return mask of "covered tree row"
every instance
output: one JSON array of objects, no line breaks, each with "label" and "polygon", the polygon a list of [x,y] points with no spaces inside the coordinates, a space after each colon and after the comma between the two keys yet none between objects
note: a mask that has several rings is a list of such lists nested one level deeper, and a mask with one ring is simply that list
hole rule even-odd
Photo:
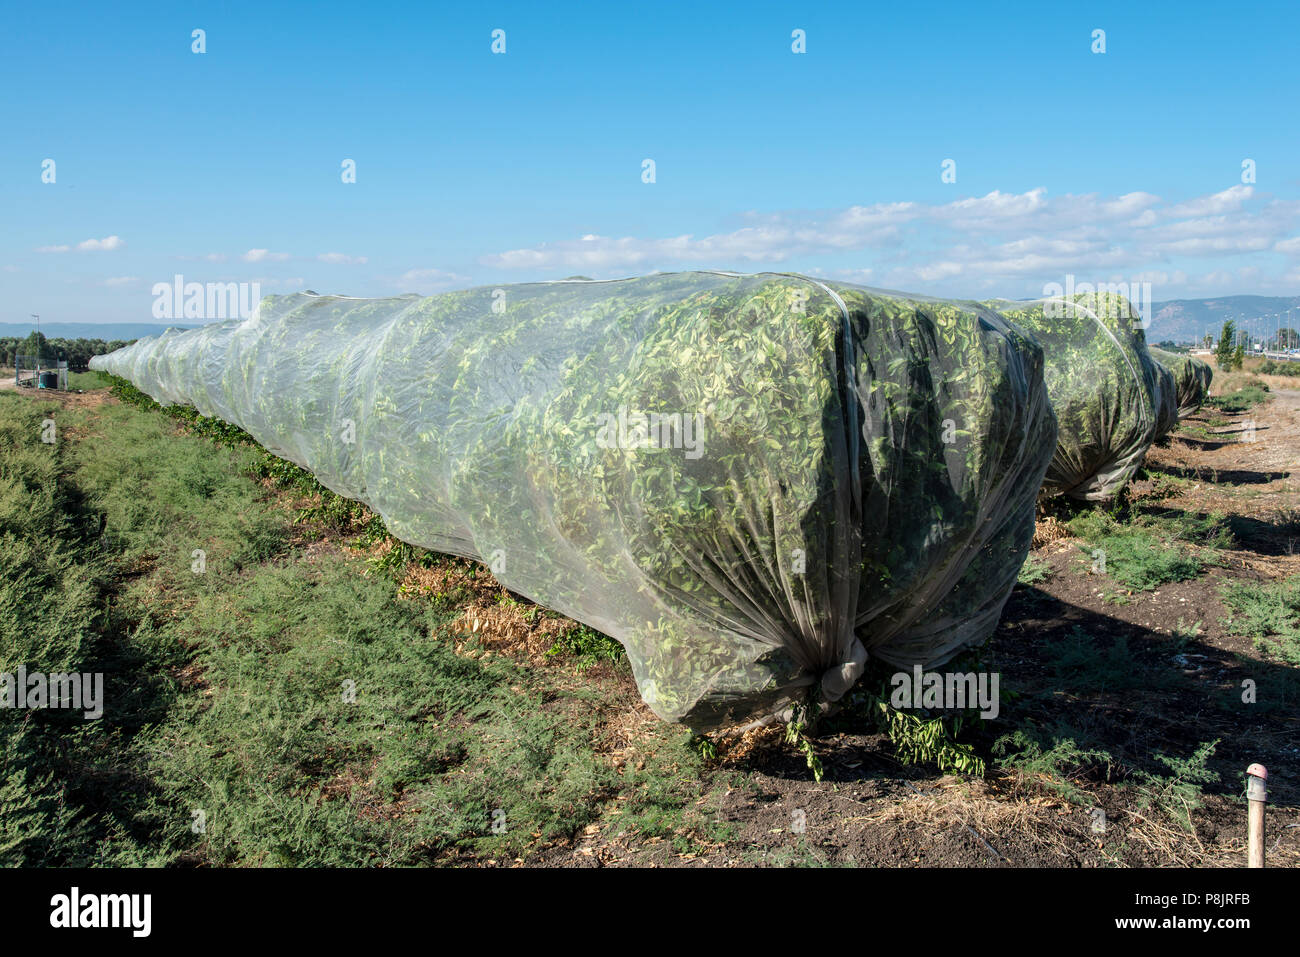
[{"label": "covered tree row", "polygon": [[1140,317],[1126,299],[1111,292],[1019,302],[1000,300],[988,304],[1030,335],[1043,347],[1046,384],[1059,427],[1057,448],[1044,483],[1044,495],[1059,494],[1086,501],[1107,500],[1119,493],[1141,466],[1151,445],[1170,432],[1178,423],[1179,407],[1175,375],[1155,360],[1147,346]]},{"label": "covered tree row", "polygon": [[606,282],[567,281],[479,288],[428,297],[359,300],[303,294],[263,299],[255,317],[147,339],[93,362],[165,403],[184,403],[243,428],[271,451],[312,471],[323,484],[376,510],[394,536],[413,544],[486,562],[506,587],[616,638],[625,646],[644,701],[662,717],[707,729],[837,701],[855,684],[870,657],[898,666],[938,666],[992,634],[1031,542],[1037,491],[1057,440],[1038,343],[987,308],[787,275],[693,272]]},{"label": "covered tree row", "polygon": [[1208,396],[1211,382],[1213,378],[1213,369],[1209,364],[1193,356],[1170,352],[1153,347],[1150,354],[1174,377],[1179,417],[1186,416],[1198,410]]}]

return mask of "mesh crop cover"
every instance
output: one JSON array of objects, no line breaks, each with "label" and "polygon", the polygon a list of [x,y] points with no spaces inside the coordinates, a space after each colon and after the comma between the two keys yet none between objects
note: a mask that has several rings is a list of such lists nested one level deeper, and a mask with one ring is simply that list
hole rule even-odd
[{"label": "mesh crop cover", "polygon": [[1179,422],[1179,406],[1175,376],[1172,371],[1157,360],[1152,353],[1157,380],[1156,428],[1154,437],[1156,441],[1163,439]]},{"label": "mesh crop cover", "polygon": [[1162,366],[1172,373],[1175,383],[1179,416],[1184,417],[1192,414],[1200,408],[1208,394],[1213,375],[1213,369],[1210,365],[1192,356],[1167,352],[1154,347],[1149,350],[1153,358]]},{"label": "mesh crop cover", "polygon": [[1162,391],[1159,368],[1146,349],[1145,337],[1129,302],[1116,294],[1078,294],[1069,299],[1047,299],[1023,302],[998,301],[988,304],[1034,337],[1043,347],[1047,388],[1058,420],[1058,444],[1044,482],[1044,491],[1083,500],[1112,499],[1139,468],[1161,425]]},{"label": "mesh crop cover", "polygon": [[241,427],[272,452],[312,471],[324,485],[377,511],[393,535],[411,544],[487,562],[506,588],[617,638],[626,648],[642,697],[659,716],[705,730],[772,715],[800,700],[835,701],[856,681],[869,654],[901,667],[934,666],[991,634],[1031,541],[1037,490],[1057,439],[1037,345],[988,309],[773,274],[681,273],[607,282],[573,281],[479,288],[433,296],[362,300],[302,294],[264,299],[253,317],[143,340],[91,363],[94,368],[124,377],[162,403],[185,403]]}]

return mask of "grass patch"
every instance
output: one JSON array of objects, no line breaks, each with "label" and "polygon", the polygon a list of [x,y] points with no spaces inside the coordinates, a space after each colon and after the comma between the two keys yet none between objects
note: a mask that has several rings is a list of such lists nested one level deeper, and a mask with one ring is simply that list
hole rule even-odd
[{"label": "grass patch", "polygon": [[991,746],[999,767],[1011,773],[1021,785],[1039,788],[1055,794],[1076,805],[1087,806],[1096,803],[1088,785],[1116,779],[1121,787],[1133,792],[1138,810],[1145,813],[1154,810],[1189,833],[1193,832],[1192,815],[1202,806],[1204,798],[1203,786],[1220,781],[1220,775],[1206,765],[1214,753],[1219,741],[1204,742],[1188,757],[1180,757],[1157,753],[1153,759],[1169,773],[1161,773],[1123,766],[1106,750],[1080,746],[1075,737],[1059,729],[1051,734],[1029,727],[1020,729],[1000,738]]},{"label": "grass patch", "polygon": [[1148,470],[1146,474],[1151,483],[1150,488],[1144,497],[1157,501],[1178,496],[1186,492],[1192,484],[1190,480],[1163,472]]},{"label": "grass patch", "polygon": [[68,389],[87,391],[109,387],[111,383],[110,378],[106,375],[97,371],[89,371],[85,372],[69,372],[67,378]]},{"label": "grass patch", "polygon": [[1269,398],[1269,388],[1266,382],[1253,376],[1245,375],[1231,374],[1223,380],[1220,394],[1206,399],[1205,405],[1227,414],[1240,414],[1266,402]]},{"label": "grass patch", "polygon": [[1050,579],[1052,575],[1052,569],[1046,561],[1031,554],[1027,557],[1018,574],[1018,583],[1027,586],[1035,585]]},{"label": "grass patch", "polygon": [[1134,778],[1139,797],[1137,803],[1140,811],[1158,810],[1188,833],[1194,833],[1192,816],[1203,804],[1203,785],[1217,783],[1221,775],[1207,768],[1207,762],[1213,756],[1219,741],[1202,743],[1193,754],[1185,758],[1156,753],[1155,759],[1168,770],[1169,774],[1155,774],[1143,771],[1135,772]]},{"label": "grass patch", "polygon": [[[1233,540],[1224,516],[1218,513],[1200,516],[1180,512],[1129,515],[1125,521],[1109,511],[1094,510],[1081,513],[1066,523],[1072,534],[1086,542],[1080,549],[1091,561],[1093,570],[1129,591],[1151,591],[1162,585],[1192,579],[1200,575],[1206,565],[1217,561],[1217,550],[1231,546]],[[1108,600],[1123,601],[1123,593],[1111,592]]]},{"label": "grass patch", "polygon": [[1108,779],[1114,762],[1110,754],[1103,750],[1080,747],[1072,737],[1044,735],[1031,730],[1017,730],[998,739],[991,748],[999,767],[1012,772],[1024,783],[1043,788],[1075,804],[1085,805],[1091,802],[1091,794],[1081,785],[1086,775],[1095,775],[1098,769],[1104,769],[1104,775]]},{"label": "grass patch", "polygon": [[[78,465],[75,442],[68,441],[69,426],[84,424],[79,415],[32,397],[0,394],[0,671],[11,673],[23,665],[31,672],[103,675],[103,716],[87,721],[83,712],[60,709],[5,709],[0,712],[0,864],[7,866],[76,866],[168,863],[175,855],[166,838],[158,838],[159,823],[176,811],[146,773],[140,745],[141,731],[162,717],[177,692],[172,670],[180,660],[177,650],[147,628],[126,628],[121,611],[119,570],[125,566],[106,543],[108,516]],[[46,431],[46,419],[55,422],[53,434]]]},{"label": "grass patch", "polygon": [[356,561],[332,557],[310,568],[299,564],[265,568],[237,591],[205,595],[178,626],[186,641],[202,647],[196,659],[208,690],[201,699],[190,699],[153,741],[157,772],[189,808],[203,811],[208,823],[201,850],[212,863],[301,866],[400,865],[435,862],[458,852],[511,859],[537,843],[569,836],[598,817],[602,797],[619,783],[616,773],[590,746],[599,704],[594,694],[573,693],[556,700],[540,676],[502,658],[460,658],[441,630],[445,618],[420,603],[395,601],[391,581],[356,575]]},{"label": "grass patch", "polygon": [[1177,435],[1186,438],[1190,437],[1203,442],[1223,442],[1223,437],[1218,433],[1212,432],[1207,428],[1199,425],[1189,424],[1182,424],[1178,427]]},{"label": "grass patch", "polygon": [[1224,584],[1220,592],[1222,600],[1233,614],[1222,623],[1230,633],[1251,639],[1256,647],[1274,654],[1292,665],[1300,665],[1300,575],[1272,582],[1231,581]]},{"label": "grass patch", "polygon": [[563,656],[575,658],[577,669],[580,673],[601,662],[613,663],[625,659],[625,652],[621,644],[616,640],[584,625],[577,625],[559,637],[546,654],[551,657]]},{"label": "grass patch", "polygon": [[1124,636],[1120,636],[1107,646],[1080,628],[1074,627],[1066,638],[1045,647],[1045,653],[1061,686],[1070,688],[1074,692],[1122,692],[1142,688],[1157,688],[1169,684],[1169,675],[1162,669],[1149,668],[1133,655]]},{"label": "grass patch", "polygon": [[720,818],[711,802],[701,804],[702,778],[711,759],[699,752],[699,738],[667,724],[650,729],[650,746],[621,768],[621,778],[626,790],[607,817],[611,829],[638,841],[653,838],[666,839],[677,853],[701,853],[709,845],[734,840],[737,826]]},{"label": "grass patch", "polygon": [[[234,865],[392,866],[525,856],[621,809],[620,827],[673,831],[675,843],[713,834],[706,813],[697,810],[702,760],[687,731],[663,725],[636,742],[640,761],[621,768],[595,746],[611,708],[624,706],[599,684],[575,687],[570,673],[525,667],[500,656],[457,655],[445,603],[401,598],[392,576],[367,573],[364,559],[327,552],[309,558],[295,550],[294,517],[264,485],[299,482],[303,476],[213,421],[161,415],[146,402],[65,409],[23,396],[0,397],[0,638],[0,664],[50,670],[104,672],[105,716],[97,722],[55,711],[0,713],[0,863],[8,865]],[[566,637],[566,653],[607,661],[621,647],[580,628]],[[60,440],[52,446],[39,441],[45,417],[55,417]]]},{"label": "grass patch", "polygon": [[1262,375],[1272,375],[1290,377],[1300,377],[1300,362],[1266,359],[1250,371]]}]

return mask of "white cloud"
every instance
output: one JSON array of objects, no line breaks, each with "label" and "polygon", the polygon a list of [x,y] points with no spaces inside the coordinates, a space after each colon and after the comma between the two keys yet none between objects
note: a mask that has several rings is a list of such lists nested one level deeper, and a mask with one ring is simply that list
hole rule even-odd
[{"label": "white cloud", "polygon": [[133,276],[121,276],[106,278],[103,282],[104,286],[113,287],[123,286],[139,282],[141,278]]},{"label": "white cloud", "polygon": [[1154,245],[1153,249],[1165,254],[1204,256],[1219,254],[1231,254],[1262,251],[1270,248],[1275,241],[1266,236],[1240,237],[1195,237]]},{"label": "white cloud", "polygon": [[447,289],[469,282],[469,277],[434,268],[408,270],[398,280],[397,285],[402,291],[432,292]]},{"label": "white cloud", "polygon": [[355,257],[346,254],[335,252],[331,252],[316,256],[318,261],[331,264],[345,265],[366,264],[368,260],[365,256]]},{"label": "white cloud", "polygon": [[966,269],[963,265],[949,261],[942,261],[915,268],[915,273],[917,277],[926,281],[933,281],[959,275]]},{"label": "white cloud", "polygon": [[227,262],[229,257],[225,253],[215,252],[211,252],[203,255],[176,255],[172,258],[182,261],[200,261],[212,263],[223,263]]},{"label": "white cloud", "polygon": [[948,219],[977,226],[986,224],[991,220],[1020,218],[1042,211],[1046,204],[1046,188],[1039,187],[1022,194],[1005,194],[996,190],[982,197],[972,197],[958,200],[933,210],[931,214],[934,218]]},{"label": "white cloud", "polygon": [[[938,283],[951,295],[1008,281],[1025,285],[1062,280],[1066,273],[1096,279],[1118,272],[1118,281],[1140,274],[1164,276],[1171,285],[1188,285],[1190,275],[1230,276],[1232,283],[1250,278],[1218,268],[1225,257],[1251,258],[1264,254],[1300,255],[1300,202],[1269,199],[1248,186],[1237,186],[1173,203],[1144,190],[1109,196],[1094,194],[1050,195],[1042,186],[1020,193],[991,192],[944,203],[880,203],[819,212],[743,213],[741,227],[717,234],[643,238],[585,233],[580,239],[552,241],[482,257],[480,263],[503,270],[574,270],[605,276],[664,269],[702,267],[734,268],[872,250],[879,252],[859,268],[832,270],[832,274],[904,289]],[[1258,278],[1273,283],[1262,270]]]},{"label": "white cloud", "polygon": [[[79,251],[115,251],[125,247],[125,241],[115,234],[99,239],[91,238],[78,243],[75,248]],[[39,253],[65,253],[71,251],[72,247],[67,244],[40,246],[35,251]]]},{"label": "white cloud", "polygon": [[1216,270],[1198,277],[1192,281],[1191,285],[1206,290],[1223,290],[1234,280],[1232,274],[1226,270]]},{"label": "white cloud", "polygon": [[80,251],[114,251],[125,247],[125,243],[118,235],[112,235],[101,239],[87,239],[78,244],[77,249]]},{"label": "white cloud", "polygon": [[1188,274],[1181,270],[1168,271],[1164,270],[1148,270],[1136,273],[1128,277],[1113,275],[1106,281],[1115,282],[1129,281],[1134,282],[1150,282],[1153,286],[1184,285],[1188,280]]},{"label": "white cloud", "polygon": [[1255,187],[1239,184],[1217,193],[1183,202],[1167,208],[1164,212],[1168,218],[1180,218],[1216,215],[1239,210],[1243,204],[1253,196]]},{"label": "white cloud", "polygon": [[240,257],[246,262],[252,263],[263,262],[280,262],[285,261],[291,258],[290,254],[286,253],[272,252],[267,249],[261,248],[255,248],[249,250]]},{"label": "white cloud", "polygon": [[688,234],[664,239],[644,240],[631,237],[616,238],[588,235],[579,240],[550,243],[527,249],[516,249],[482,258],[482,264],[505,269],[562,267],[595,270],[644,269],[658,263],[689,262],[700,264],[737,263],[776,263],[797,254],[836,249],[852,249],[883,245],[897,241],[899,234],[896,226],[864,230],[844,225],[826,230],[810,227],[796,229],[786,226],[745,227],[729,233],[696,238]]}]

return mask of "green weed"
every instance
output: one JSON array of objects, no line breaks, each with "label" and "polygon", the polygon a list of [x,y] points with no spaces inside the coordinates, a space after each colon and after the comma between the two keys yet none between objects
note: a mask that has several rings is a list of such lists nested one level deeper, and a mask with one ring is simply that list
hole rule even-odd
[{"label": "green weed", "polygon": [[1135,772],[1134,776],[1139,794],[1138,809],[1143,812],[1154,807],[1191,834],[1195,831],[1191,817],[1203,804],[1202,785],[1216,783],[1220,780],[1219,774],[1206,768],[1207,761],[1212,757],[1219,741],[1203,743],[1190,757],[1182,758],[1159,754],[1154,758],[1170,770],[1170,775],[1160,775],[1142,771]]},{"label": "green weed", "polygon": [[1261,380],[1249,377],[1237,388],[1206,399],[1205,405],[1228,414],[1240,414],[1266,402],[1270,398],[1268,385]]},{"label": "green weed", "polygon": [[1080,778],[1087,772],[1103,768],[1108,778],[1114,762],[1109,753],[1101,749],[1081,748],[1072,737],[1052,736],[1033,731],[1018,730],[998,739],[991,748],[999,766],[1015,772],[1021,779],[1041,786],[1076,804],[1087,804],[1091,802],[1089,794],[1080,785]]},{"label": "green weed", "polygon": [[1018,583],[1025,586],[1034,585],[1046,581],[1052,577],[1052,571],[1047,562],[1031,554],[1027,557],[1018,574]]},{"label": "green weed", "polygon": [[[1091,561],[1094,569],[1124,588],[1134,591],[1149,591],[1165,584],[1197,578],[1208,562],[1217,561],[1214,551],[1232,544],[1232,538],[1222,515],[1195,516],[1184,513],[1129,516],[1126,521],[1100,509],[1080,513],[1067,524],[1071,532],[1088,544],[1080,549]],[[1107,597],[1118,601],[1123,597],[1113,592]],[[1194,552],[1183,543],[1198,543]]]},{"label": "green weed", "polygon": [[1168,676],[1161,670],[1148,668],[1133,655],[1124,636],[1119,636],[1107,646],[1080,628],[1074,627],[1066,638],[1045,647],[1045,653],[1058,680],[1062,685],[1077,691],[1096,691],[1115,692],[1164,686],[1168,683]]},{"label": "green weed", "polygon": [[1223,622],[1225,627],[1230,633],[1251,639],[1257,647],[1271,652],[1293,665],[1300,665],[1300,575],[1270,582],[1233,581],[1223,584],[1220,592],[1221,598],[1233,614]]},{"label": "green weed", "polygon": [[577,671],[581,672],[602,662],[616,662],[625,658],[625,653],[621,644],[614,639],[584,625],[577,625],[561,635],[547,652],[548,656],[554,657],[563,656],[576,658]]}]

